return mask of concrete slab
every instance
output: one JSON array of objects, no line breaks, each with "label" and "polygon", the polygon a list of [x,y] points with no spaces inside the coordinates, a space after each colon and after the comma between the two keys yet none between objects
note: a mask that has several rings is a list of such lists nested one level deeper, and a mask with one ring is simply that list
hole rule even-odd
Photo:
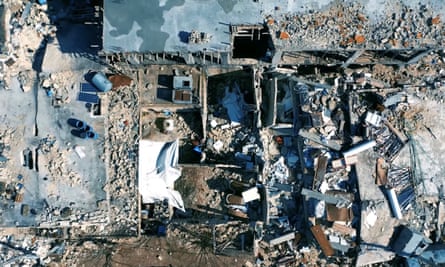
[{"label": "concrete slab", "polygon": [[[10,151],[5,152],[9,160],[6,167],[0,170],[2,181],[17,188],[21,187],[18,183],[24,185],[20,191],[23,195],[23,200],[15,202],[8,197],[8,193],[2,194],[0,206],[2,217],[0,225],[5,227],[22,226],[57,225],[58,220],[66,220],[70,216],[60,216],[61,211],[65,208],[70,208],[73,214],[84,214],[97,211],[99,202],[106,200],[107,196],[103,188],[106,183],[106,167],[102,156],[104,129],[103,119],[90,117],[84,103],[75,101],[79,88],[63,90],[63,98],[71,100],[57,108],[52,105],[52,98],[47,96],[45,90],[39,89],[25,93],[20,91],[18,83],[15,78],[10,83],[11,91],[0,91],[0,106],[9,111],[2,119],[0,129],[4,131],[9,129],[14,131],[11,137],[1,139],[10,147]],[[76,117],[89,123],[100,136],[99,140],[84,140],[71,134],[72,127],[67,124],[67,120],[72,117]],[[32,153],[33,168],[25,167],[22,152],[27,149]],[[82,78],[83,72],[76,75],[67,75],[68,79],[63,86],[78,84]],[[81,159],[74,150],[75,145],[83,146],[86,157]],[[22,204],[29,205],[31,212],[25,216],[21,215]],[[35,126],[37,122],[37,132]]]},{"label": "concrete slab", "polygon": [[[321,11],[337,4],[337,1],[329,0],[318,1],[308,0],[301,1],[293,0],[284,0],[274,1],[260,0],[256,1],[248,0],[167,0],[159,1],[158,5],[142,0],[104,0],[104,6],[103,39],[104,43],[103,48],[105,52],[171,52],[194,52],[206,50],[223,52],[231,49],[230,25],[243,24],[262,24],[267,16],[271,15],[277,19],[292,13],[298,14]],[[347,1],[344,6],[345,13],[352,2],[363,7],[361,8],[372,24],[370,32],[378,28],[380,24],[385,24],[384,18],[390,16],[394,10],[402,10],[403,4],[412,8],[420,8],[418,1],[408,0],[394,2],[389,0],[375,1],[360,0],[362,1]],[[212,36],[209,42],[200,44],[187,44],[187,38],[192,30],[208,33]],[[293,44],[292,50],[311,50],[327,46],[316,39],[312,40],[308,37],[309,42],[304,42],[302,46]],[[428,0],[421,3],[439,15],[445,15],[445,8],[440,1]],[[340,48],[340,44],[336,44],[330,48]]]}]

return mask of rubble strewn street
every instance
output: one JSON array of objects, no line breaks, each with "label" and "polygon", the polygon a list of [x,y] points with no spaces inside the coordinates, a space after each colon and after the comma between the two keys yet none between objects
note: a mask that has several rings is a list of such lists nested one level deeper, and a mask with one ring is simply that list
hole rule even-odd
[{"label": "rubble strewn street", "polygon": [[0,266],[331,266],[445,266],[444,130],[445,70],[444,27],[445,7],[441,1],[367,1],[257,0],[223,1],[167,0],[158,2],[99,0],[65,1],[43,0],[0,0],[0,110]]}]

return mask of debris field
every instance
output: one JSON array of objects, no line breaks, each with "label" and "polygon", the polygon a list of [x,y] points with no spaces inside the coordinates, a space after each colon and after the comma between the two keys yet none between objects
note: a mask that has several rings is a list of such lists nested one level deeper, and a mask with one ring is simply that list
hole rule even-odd
[{"label": "debris field", "polygon": [[0,0],[1,19],[0,48],[0,266],[232,266],[441,266],[445,264],[444,140],[445,92],[444,7],[440,1],[323,1],[261,0],[223,1],[169,0],[150,5],[143,0],[125,1],[104,0],[98,1]]}]

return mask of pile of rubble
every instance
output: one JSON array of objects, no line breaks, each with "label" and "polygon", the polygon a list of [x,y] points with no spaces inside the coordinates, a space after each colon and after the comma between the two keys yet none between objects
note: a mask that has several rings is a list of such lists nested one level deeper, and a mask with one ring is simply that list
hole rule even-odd
[{"label": "pile of rubble", "polygon": [[320,49],[333,48],[359,48],[364,47],[372,49],[379,49],[423,47],[432,45],[439,46],[443,45],[443,28],[441,19],[433,8],[421,3],[416,7],[412,8],[399,3],[387,3],[386,11],[376,22],[364,13],[364,8],[360,3],[353,2],[345,4],[336,4],[323,11],[315,11],[303,14],[295,13],[289,13],[278,16],[268,15],[265,19],[266,24],[277,38],[278,43],[284,47],[308,47]]},{"label": "pile of rubble", "polygon": [[257,163],[256,161],[262,157],[262,149],[257,129],[253,127],[254,121],[252,105],[246,103],[244,99],[244,94],[249,89],[241,88],[235,80],[224,87],[224,98],[214,105],[209,105],[209,113],[207,119],[207,124],[208,131],[205,143],[203,147],[207,157],[207,162],[230,163],[242,163],[246,170],[250,171],[254,170]]},{"label": "pile of rubble", "polygon": [[[5,129],[1,129],[0,132],[0,173],[6,175],[4,172],[7,170],[3,168],[6,163],[11,155],[10,154],[11,147],[11,142],[13,139],[15,130],[13,128],[7,127]],[[7,116],[5,115],[4,119]]]},{"label": "pile of rubble", "polygon": [[65,252],[65,243],[52,238],[36,236],[34,232],[26,230],[19,234],[9,235],[2,234],[1,238],[2,248],[4,252],[0,257],[1,264],[4,266],[12,266],[18,264],[25,266],[33,266],[37,264],[46,265],[50,264],[52,262],[60,260]]},{"label": "pile of rubble", "polygon": [[[5,46],[2,50],[5,58],[1,60],[3,69],[7,76],[12,74],[16,74],[21,71],[32,69],[32,64],[34,56],[46,38],[54,38],[56,33],[56,27],[52,25],[46,9],[47,5],[40,5],[32,1],[8,1],[5,18],[9,23],[10,27],[6,27],[10,31],[5,35],[7,36]],[[8,77],[2,77],[7,82],[9,82]],[[6,83],[6,88],[9,88]]]},{"label": "pile of rubble", "polygon": [[211,35],[210,35],[207,33],[203,32],[199,32],[195,30],[192,30],[189,35],[188,38],[188,43],[193,44],[207,43],[208,42],[211,40]]},{"label": "pile of rubble", "polygon": [[[122,234],[134,234],[137,229],[138,206],[136,186],[137,166],[137,147],[139,139],[139,126],[138,91],[132,86],[122,87],[115,91],[109,92],[107,101],[108,105],[107,118],[105,123],[107,126],[107,131],[106,136],[109,138],[105,144],[105,153],[108,166],[107,170],[108,182],[105,189],[110,198],[110,222],[113,226],[109,231]],[[135,201],[127,201],[131,199]]]}]

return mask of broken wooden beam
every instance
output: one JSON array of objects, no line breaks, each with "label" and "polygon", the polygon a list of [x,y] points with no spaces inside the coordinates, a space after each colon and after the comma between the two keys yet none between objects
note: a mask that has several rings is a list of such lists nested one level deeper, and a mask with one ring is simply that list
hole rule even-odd
[{"label": "broken wooden beam", "polygon": [[387,120],[383,120],[383,123],[398,137],[401,142],[405,144],[408,140],[407,136],[396,128],[389,122]]},{"label": "broken wooden beam", "polygon": [[282,243],[295,239],[295,233],[293,232],[291,232],[270,240],[269,241],[268,243],[270,247],[281,244]]},{"label": "broken wooden beam", "polygon": [[327,257],[333,256],[335,253],[335,252],[323,231],[323,230],[320,225],[316,225],[311,227],[311,231],[321,248],[323,253]]}]

